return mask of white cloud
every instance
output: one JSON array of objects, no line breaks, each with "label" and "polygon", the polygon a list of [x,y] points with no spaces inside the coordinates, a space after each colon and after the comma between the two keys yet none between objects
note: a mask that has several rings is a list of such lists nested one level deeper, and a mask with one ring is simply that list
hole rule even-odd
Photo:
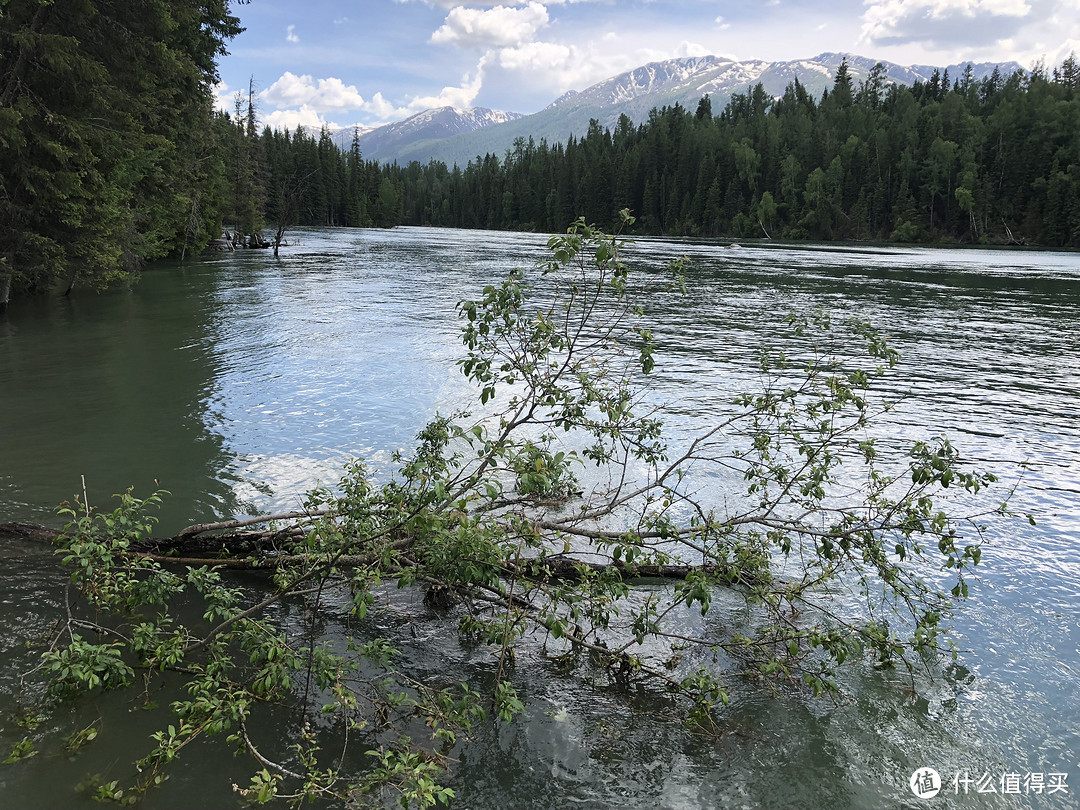
[{"label": "white cloud", "polygon": [[[461,5],[461,0],[394,0],[395,3],[403,5],[413,2],[419,2],[430,7],[454,8]],[[595,2],[611,6],[615,0],[547,0],[547,5],[556,5],[577,4]],[[491,7],[504,5],[508,0],[470,0],[470,6]]]},{"label": "white cloud", "polygon": [[[865,0],[861,42],[878,53],[894,45],[910,61],[917,61],[910,55],[913,48],[923,51],[919,61],[943,63],[947,60],[956,62],[1013,60],[1027,67],[1042,58],[1050,68],[1068,55],[1068,43],[1080,41],[1080,4],[1075,0],[905,0]],[[898,61],[885,50],[886,58]]]},{"label": "white cloud", "polygon": [[531,0],[524,8],[515,8],[499,5],[487,10],[483,10],[458,6],[452,9],[447,16],[443,25],[432,34],[431,41],[437,43],[452,43],[467,47],[485,48],[515,46],[531,40],[539,29],[547,25],[549,18],[546,6]]},{"label": "white cloud", "polygon": [[401,111],[411,115],[425,110],[447,106],[462,108],[471,107],[482,86],[487,56],[481,58],[472,77],[467,74],[463,76],[461,86],[446,86],[436,95],[412,97]]},{"label": "white cloud", "polygon": [[894,44],[905,42],[986,44],[1005,37],[1014,32],[1017,26],[1032,13],[1032,6],[1028,0],[865,0],[867,8],[863,16],[862,39],[871,43]]},{"label": "white cloud", "polygon": [[698,57],[710,55],[712,51],[706,47],[700,44],[687,41],[682,41],[675,50],[671,58],[677,58]]},{"label": "white cloud", "polygon": [[[438,94],[413,96],[399,104],[392,103],[382,92],[376,92],[366,101],[356,88],[334,77],[316,79],[309,75],[296,76],[290,72],[285,73],[259,96],[263,104],[277,109],[260,115],[261,124],[273,127],[295,129],[296,125],[317,129],[327,123],[326,114],[332,114],[332,120],[340,120],[341,112],[362,111],[383,122],[400,119],[424,110],[443,106],[470,107],[482,87],[486,55],[478,63],[474,72],[465,74],[459,85],[445,86]],[[217,104],[221,110],[232,111],[227,86],[219,85],[216,89]]]},{"label": "white cloud", "polygon": [[1043,29],[1039,32],[1044,42],[1061,43],[1047,48],[1042,42],[1037,42],[1032,50],[1034,56],[1045,55],[1047,64],[1053,66],[1058,65],[1071,54],[1080,59],[1080,3],[1062,3],[1045,19]]},{"label": "white cloud", "polygon": [[230,88],[225,82],[217,82],[212,89],[214,100],[214,108],[220,111],[227,112],[231,112],[232,108],[232,102]]},{"label": "white cloud", "polygon": [[1054,51],[1048,52],[1048,63],[1052,66],[1057,66],[1071,55],[1076,58],[1080,58],[1080,23],[1076,27],[1077,38],[1067,40]]},{"label": "white cloud", "polygon": [[291,43],[296,43],[300,41],[298,36],[295,33],[295,25],[288,25],[286,33],[286,40]]},{"label": "white cloud", "polygon": [[542,71],[562,70],[572,66],[576,59],[577,49],[570,46],[547,42],[531,42],[517,47],[501,49],[498,53],[498,65],[509,70]]},{"label": "white cloud", "polygon": [[1011,59],[1028,68],[1041,58],[1049,69],[1068,55],[1070,44],[1080,41],[1080,4],[1075,0],[865,0],[860,43],[864,48],[891,60],[940,64],[973,61],[1003,62]]},{"label": "white cloud", "polygon": [[492,65],[509,74],[503,79],[534,92],[540,89],[552,94],[560,94],[572,89],[580,89],[638,65],[634,55],[627,54],[618,44],[618,40],[605,36],[599,41],[580,46],[548,42],[532,42],[494,52]]},{"label": "white cloud", "polygon": [[260,98],[279,109],[305,107],[318,112],[340,111],[362,108],[365,102],[363,98],[354,86],[346,85],[339,79],[334,77],[315,79],[309,75],[297,76],[287,71],[268,88],[260,93]]},{"label": "white cloud", "polygon": [[319,130],[328,123],[317,111],[306,105],[302,105],[299,109],[276,110],[268,114],[260,115],[260,123],[264,126],[268,126],[277,130],[282,130],[286,129],[293,130],[302,125],[309,130]]},{"label": "white cloud", "polygon": [[370,113],[380,120],[386,120],[399,113],[398,109],[384,98],[381,92],[376,92],[370,101],[363,106],[364,110]]},{"label": "white cloud", "polygon": [[683,40],[678,45],[665,48],[642,47],[634,50],[627,49],[624,58],[624,66],[617,69],[611,75],[648,63],[665,61],[673,59],[690,58],[711,55],[716,52],[700,44]]}]

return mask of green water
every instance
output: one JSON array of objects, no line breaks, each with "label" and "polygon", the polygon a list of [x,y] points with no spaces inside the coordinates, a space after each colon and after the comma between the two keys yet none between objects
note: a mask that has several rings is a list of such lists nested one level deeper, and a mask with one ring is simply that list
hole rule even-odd
[{"label": "green water", "polygon": [[[671,404],[670,434],[685,435],[755,380],[754,351],[781,340],[778,318],[792,309],[869,317],[889,334],[905,361],[886,394],[905,398],[886,426],[884,445],[947,433],[971,461],[1019,484],[1013,507],[1039,520],[994,522],[973,597],[956,623],[963,665],[935,671],[914,702],[897,678],[857,668],[845,677],[843,699],[822,701],[795,694],[771,696],[738,682],[720,741],[690,735],[653,700],[588,688],[588,674],[567,682],[540,660],[517,667],[528,708],[521,723],[485,729],[450,775],[461,807],[765,807],[1080,807],[1080,259],[1078,254],[965,250],[817,248],[751,245],[732,250],[700,242],[639,241],[631,258],[647,274],[683,252],[694,261],[688,297],[658,296],[649,302],[659,344],[656,398]],[[470,403],[472,393],[457,373],[456,301],[545,254],[542,236],[417,229],[343,232],[311,229],[279,261],[261,251],[151,267],[135,289],[16,303],[0,326],[0,520],[56,524],[55,505],[86,486],[95,504],[130,486],[147,495],[156,483],[173,492],[161,516],[168,533],[194,521],[295,507],[304,489],[336,480],[342,462],[357,455],[381,470],[437,410],[446,413]],[[90,773],[124,779],[159,716],[107,695],[48,722],[36,735],[105,718],[102,739],[73,760],[47,744],[33,761],[0,767],[0,806],[97,807],[73,788]],[[0,754],[26,733],[6,715],[37,656],[24,641],[46,631],[64,604],[63,576],[46,550],[7,542],[0,549],[5,575],[0,581]],[[402,594],[375,618],[434,679],[485,678],[487,660]],[[148,796],[144,807],[240,807],[230,784],[246,784],[253,767],[221,742],[186,751],[167,787]],[[908,776],[925,765],[946,776],[1066,773],[1066,791],[957,795],[951,784],[934,800],[923,803],[908,790]]]}]

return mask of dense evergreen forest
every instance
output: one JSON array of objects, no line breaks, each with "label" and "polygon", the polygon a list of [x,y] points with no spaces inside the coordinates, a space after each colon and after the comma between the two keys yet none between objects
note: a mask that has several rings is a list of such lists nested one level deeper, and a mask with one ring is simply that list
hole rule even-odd
[{"label": "dense evergreen forest", "polygon": [[736,96],[716,115],[707,96],[693,112],[678,105],[655,110],[637,126],[623,115],[613,132],[593,123],[585,134],[556,144],[519,139],[504,155],[479,156],[464,167],[441,164],[382,165],[364,160],[356,144],[341,149],[328,131],[260,129],[253,90],[239,96],[229,114],[212,110],[218,58],[241,29],[228,0],[178,0],[140,4],[138,14],[122,0],[4,0],[0,13],[0,311],[12,292],[40,291],[81,281],[99,286],[132,273],[147,260],[200,250],[225,227],[247,235],[271,227],[279,240],[290,225],[374,226],[415,225],[559,231],[579,216],[610,229],[620,209],[630,208],[645,233],[704,236],[1018,243],[1078,247],[1080,242],[1080,68],[1073,56],[1056,68],[985,77],[938,75],[911,88],[887,84],[880,66],[857,85],[842,64],[829,91],[816,100],[796,80],[781,98],[770,98],[759,84]]},{"label": "dense evergreen forest", "polygon": [[216,60],[241,29],[228,0],[158,0],[137,4],[116,0],[3,0],[0,4],[0,311],[6,306],[10,290],[31,291],[82,281],[101,285],[136,270],[142,262],[202,245],[217,224],[225,191],[221,129],[212,125],[212,88],[218,77]]},{"label": "dense evergreen forest", "polygon": [[716,116],[706,96],[692,112],[677,105],[656,110],[639,126],[623,116],[612,133],[594,122],[583,136],[559,145],[520,139],[503,156],[479,156],[462,169],[440,163],[381,166],[364,162],[357,149],[337,150],[329,134],[264,132],[248,146],[259,153],[266,179],[268,220],[294,215],[303,224],[360,226],[402,224],[558,232],[579,215],[606,228],[614,227],[617,211],[629,207],[646,233],[703,236],[1019,243],[1080,247],[1080,65],[1072,56],[1049,75],[1043,68],[975,81],[969,70],[952,80],[947,72],[911,87],[885,84],[881,65],[857,86],[842,63],[831,90],[815,100],[796,80],[779,99],[768,97],[760,84],[737,96]]}]

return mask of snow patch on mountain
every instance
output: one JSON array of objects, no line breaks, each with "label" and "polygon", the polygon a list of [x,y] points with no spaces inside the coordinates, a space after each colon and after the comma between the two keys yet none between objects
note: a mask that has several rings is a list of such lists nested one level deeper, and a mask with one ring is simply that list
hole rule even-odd
[{"label": "snow patch on mountain", "polygon": [[421,145],[523,118],[521,114],[481,108],[460,108],[446,106],[423,111],[400,121],[382,126],[361,135],[358,139],[361,152],[367,159],[382,160],[404,159]]}]

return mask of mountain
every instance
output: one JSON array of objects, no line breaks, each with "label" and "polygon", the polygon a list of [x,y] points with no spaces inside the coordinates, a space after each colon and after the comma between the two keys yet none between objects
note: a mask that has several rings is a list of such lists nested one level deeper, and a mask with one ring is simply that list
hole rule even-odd
[{"label": "mountain", "polygon": [[[473,127],[456,134],[440,136],[433,130],[419,131],[397,150],[388,141],[376,151],[364,149],[365,157],[404,164],[414,159],[424,163],[432,159],[462,166],[489,152],[501,157],[517,138],[547,139],[548,143],[565,142],[570,135],[583,136],[593,118],[603,127],[613,128],[624,113],[636,124],[645,122],[651,109],[678,103],[692,112],[703,95],[710,94],[713,112],[719,114],[734,93],[746,93],[759,81],[769,96],[779,97],[795,78],[816,98],[832,86],[837,68],[845,57],[855,85],[866,76],[878,61],[851,54],[823,53],[811,59],[784,62],[738,61],[716,56],[691,57],[647,64],[594,85],[584,90],[568,92],[544,109],[529,116],[508,115],[507,121]],[[887,82],[907,85],[930,79],[934,71],[948,71],[950,79],[961,77],[968,63],[946,66],[905,66],[883,61]],[[998,68],[1005,77],[1022,67],[1016,63],[983,63],[971,65],[976,81]],[[377,129],[362,138],[377,139],[383,131],[423,117],[425,112],[413,118]]]},{"label": "mountain", "polygon": [[[568,93],[547,108],[582,109],[602,112],[602,116],[595,116],[602,126],[613,126],[623,112],[637,123],[643,122],[651,108],[678,103],[693,110],[702,96],[710,95],[714,112],[720,112],[734,93],[748,91],[759,82],[769,96],[779,97],[796,78],[815,98],[832,86],[836,72],[843,60],[847,59],[849,72],[856,84],[867,76],[878,61],[850,54],[824,53],[812,59],[786,62],[738,61],[711,56],[672,60],[650,64],[597,84],[579,93]],[[929,81],[934,71],[948,70],[951,78],[958,78],[966,66],[903,66],[883,61],[887,83],[911,85],[916,81]],[[997,64],[972,64],[975,80],[993,71]],[[1003,66],[1009,73],[1021,66],[1011,63]]]},{"label": "mountain", "polygon": [[[403,164],[416,159],[426,163],[434,145],[454,136],[471,133],[479,129],[507,123],[525,117],[520,114],[477,108],[462,109],[447,106],[422,112],[400,121],[370,130],[359,135],[358,141],[362,154],[366,159],[387,162],[397,161]],[[345,147],[351,145],[351,133]]]}]

